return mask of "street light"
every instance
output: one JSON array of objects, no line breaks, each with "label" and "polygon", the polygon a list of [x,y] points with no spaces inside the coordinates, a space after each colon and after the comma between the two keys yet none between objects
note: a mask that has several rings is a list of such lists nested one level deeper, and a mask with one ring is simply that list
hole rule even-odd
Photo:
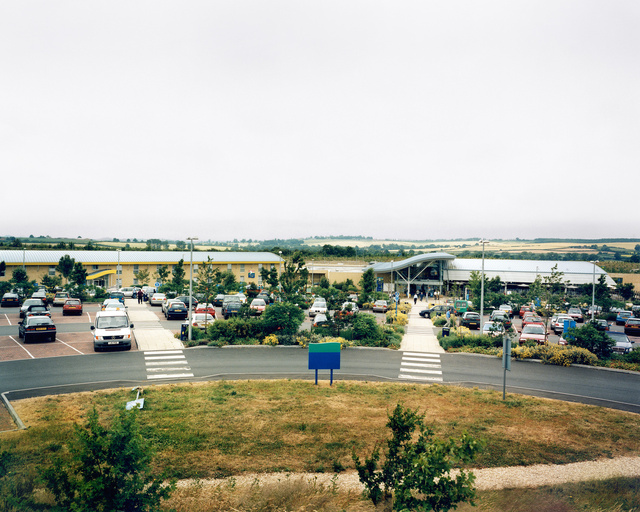
[{"label": "street light", "polygon": [[592,292],[592,297],[591,318],[591,322],[595,321],[594,320],[595,306],[595,273],[596,265],[598,262],[598,260],[596,260],[592,262],[593,266],[593,271]]},{"label": "street light", "polygon": [[190,247],[190,274],[189,297],[189,312],[188,319],[189,317],[188,338],[189,343],[192,339],[192,310],[193,304],[192,295],[193,273],[193,241],[198,239],[198,237],[190,237],[186,239],[191,242]]},{"label": "street light", "polygon": [[484,332],[483,327],[483,320],[484,298],[484,267],[485,249],[485,245],[489,241],[482,239],[478,242],[482,244],[482,250],[481,283],[481,289],[480,312],[480,322],[481,326],[480,328],[482,333]]},{"label": "street light", "polygon": [[120,265],[120,255],[121,249],[117,249],[117,254],[118,258],[117,269],[116,276],[117,274],[116,281],[116,286],[119,290],[121,287],[121,280],[120,276],[121,272]]}]

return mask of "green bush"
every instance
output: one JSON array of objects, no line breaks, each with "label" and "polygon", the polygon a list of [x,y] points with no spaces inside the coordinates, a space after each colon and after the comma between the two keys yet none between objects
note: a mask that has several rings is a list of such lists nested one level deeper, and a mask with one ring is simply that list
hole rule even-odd
[{"label": "green bush", "polygon": [[214,345],[227,344],[248,344],[243,340],[248,339],[260,340],[270,333],[265,331],[263,323],[260,319],[250,318],[232,318],[228,320],[218,320],[212,323],[207,329],[206,337],[212,341]]},{"label": "green bush", "polygon": [[362,313],[355,316],[353,323],[353,336],[354,340],[362,340],[379,341],[382,337],[382,331],[378,324],[375,316],[371,314]]},{"label": "green bush", "polygon": [[454,335],[444,336],[439,335],[438,338],[443,349],[447,350],[451,348],[471,347],[492,348],[501,348],[503,345],[502,337],[494,337],[486,335],[476,335],[458,336]]}]

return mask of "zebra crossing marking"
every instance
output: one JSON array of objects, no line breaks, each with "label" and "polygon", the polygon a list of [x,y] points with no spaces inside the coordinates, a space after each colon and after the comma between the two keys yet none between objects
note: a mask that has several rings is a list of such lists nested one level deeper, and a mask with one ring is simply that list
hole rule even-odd
[{"label": "zebra crossing marking", "polygon": [[443,382],[441,367],[440,355],[427,353],[413,352],[404,352],[401,363],[400,372],[398,378],[408,380],[428,381],[439,382]]},{"label": "zebra crossing marking", "polygon": [[183,378],[194,377],[194,374],[189,372],[191,368],[182,350],[166,350],[162,351],[152,351],[144,352],[144,356],[147,373],[147,380]]}]

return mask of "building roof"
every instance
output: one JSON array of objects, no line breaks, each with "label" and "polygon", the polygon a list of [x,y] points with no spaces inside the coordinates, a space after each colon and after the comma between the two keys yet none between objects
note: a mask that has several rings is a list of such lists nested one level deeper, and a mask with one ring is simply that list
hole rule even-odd
[{"label": "building roof", "polygon": [[455,260],[455,256],[447,253],[439,252],[432,253],[421,254],[395,262],[383,262],[374,264],[366,268],[365,270],[372,268],[376,272],[381,273],[401,270],[401,269],[424,262],[429,262],[439,260],[444,260],[451,261]]},{"label": "building roof", "polygon": [[[0,260],[9,265],[22,264],[24,260],[25,265],[57,265],[63,256],[68,255],[77,262],[89,265],[112,265],[118,263],[118,257],[121,264],[177,264],[181,258],[186,262],[191,262],[190,251],[118,251],[114,250],[108,251],[56,250],[1,250],[0,255]],[[201,264],[207,262],[209,256],[212,262],[217,264],[240,263],[278,263],[282,260],[278,255],[268,252],[209,252],[193,251],[193,262]]]}]

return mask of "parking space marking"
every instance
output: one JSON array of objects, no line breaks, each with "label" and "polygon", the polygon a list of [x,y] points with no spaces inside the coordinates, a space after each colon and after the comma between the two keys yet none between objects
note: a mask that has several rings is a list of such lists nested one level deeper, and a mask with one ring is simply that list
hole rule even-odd
[{"label": "parking space marking", "polygon": [[13,325],[12,324],[7,314],[5,312],[5,316],[9,325]]},{"label": "parking space marking", "polygon": [[33,359],[35,359],[35,355],[34,357],[23,345],[13,338],[13,336],[9,336],[10,339],[14,341],[17,345],[27,352],[28,355]]},{"label": "parking space marking", "polygon": [[58,338],[56,338],[57,340],[66,346],[74,350],[80,354],[80,355],[84,355],[84,353],[78,350],[74,347],[63,341]]}]

